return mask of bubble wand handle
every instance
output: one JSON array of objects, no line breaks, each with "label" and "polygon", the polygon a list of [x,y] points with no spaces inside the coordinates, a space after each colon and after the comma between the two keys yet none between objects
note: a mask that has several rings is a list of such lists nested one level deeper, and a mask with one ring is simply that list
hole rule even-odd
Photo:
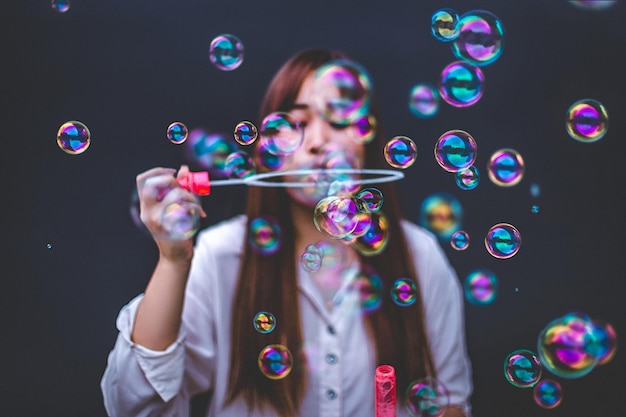
[{"label": "bubble wand handle", "polygon": [[375,417],[396,417],[396,380],[395,369],[390,365],[381,365],[376,368],[375,377]]}]

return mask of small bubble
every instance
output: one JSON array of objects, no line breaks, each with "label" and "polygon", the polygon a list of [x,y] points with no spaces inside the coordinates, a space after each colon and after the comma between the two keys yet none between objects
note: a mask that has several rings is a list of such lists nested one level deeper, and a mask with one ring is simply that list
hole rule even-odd
[{"label": "small bubble", "polygon": [[258,357],[258,366],[262,373],[268,378],[273,380],[277,380],[285,378],[291,372],[293,364],[293,359],[291,353],[288,348],[283,345],[277,344],[271,344],[262,349]]},{"label": "small bubble", "polygon": [[455,10],[448,8],[443,8],[435,11],[431,18],[431,32],[436,39],[443,42],[448,42],[456,39],[460,35],[459,26],[459,15]]},{"label": "small bubble", "polygon": [[276,325],[276,321],[275,317],[272,313],[261,311],[256,314],[253,320],[254,327],[259,333],[266,334],[271,332],[275,329]]},{"label": "small bubble", "polygon": [[482,70],[478,67],[462,61],[455,61],[447,66],[442,70],[438,87],[441,97],[444,101],[452,106],[460,108],[473,105],[479,101],[483,94],[485,85],[485,79]]},{"label": "small bubble", "polygon": [[542,366],[536,355],[531,351],[524,349],[519,349],[509,354],[504,361],[504,370],[505,378],[513,385],[519,388],[530,388],[537,384],[541,377],[542,373]]},{"label": "small bubble", "polygon": [[231,71],[236,69],[242,64],[244,57],[244,46],[240,39],[234,35],[230,34],[222,34],[213,39],[210,45],[210,60],[217,68],[223,71]]},{"label": "small bubble", "polygon": [[68,121],[60,127],[57,133],[57,145],[65,152],[72,155],[81,154],[89,147],[91,137],[90,132],[86,125],[78,121]]},{"label": "small bubble", "polygon": [[599,140],[605,136],[608,128],[608,114],[606,109],[603,104],[596,100],[592,99],[584,99],[578,101],[571,105],[566,114],[566,129],[568,134],[574,139],[580,142],[587,143],[591,143]]},{"label": "small bubble", "polygon": [[471,167],[475,161],[477,153],[477,145],[475,140],[468,132],[461,130],[450,130],[441,135],[435,145],[434,152],[437,163],[445,170],[449,172],[456,172]]},{"label": "small bubble", "polygon": [[415,162],[417,155],[417,148],[413,140],[405,136],[396,136],[387,142],[384,148],[384,157],[388,164],[394,168],[405,169],[409,167]]},{"label": "small bubble", "polygon": [[166,134],[168,139],[175,144],[181,144],[186,141],[189,132],[185,124],[181,122],[173,122],[168,126]]},{"label": "small bubble", "polygon": [[408,278],[400,278],[395,281],[391,289],[391,293],[392,299],[397,305],[402,306],[407,306],[411,305],[416,302],[417,296],[417,289],[416,285],[414,281]]},{"label": "small bubble", "polygon": [[60,13],[64,13],[68,11],[70,7],[70,0],[51,0],[51,5],[52,9]]},{"label": "small bubble", "polygon": [[258,136],[258,131],[256,127],[252,122],[246,121],[242,121],[236,125],[234,132],[234,138],[239,144],[244,145],[249,145],[255,142]]},{"label": "small bubble", "polygon": [[507,259],[513,257],[519,251],[521,244],[521,236],[518,230],[513,225],[506,223],[498,223],[490,228],[485,238],[485,245],[489,253],[496,258],[501,259]]}]

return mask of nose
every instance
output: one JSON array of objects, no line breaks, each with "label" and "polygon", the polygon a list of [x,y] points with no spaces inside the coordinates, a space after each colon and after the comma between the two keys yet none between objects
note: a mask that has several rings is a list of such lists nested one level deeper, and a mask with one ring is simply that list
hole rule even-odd
[{"label": "nose", "polygon": [[309,122],[304,129],[304,140],[303,144],[308,153],[312,155],[322,155],[331,140],[332,130],[327,122],[326,122],[320,117],[314,117]]}]

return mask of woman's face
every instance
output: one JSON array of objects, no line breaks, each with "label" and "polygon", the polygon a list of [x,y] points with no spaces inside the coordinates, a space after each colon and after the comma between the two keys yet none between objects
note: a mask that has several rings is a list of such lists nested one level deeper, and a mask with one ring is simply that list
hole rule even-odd
[{"label": "woman's face", "polygon": [[[354,138],[354,128],[350,126],[344,127],[333,125],[322,117],[315,107],[315,96],[314,75],[310,74],[304,81],[292,109],[288,112],[304,127],[304,137],[302,145],[294,152],[284,158],[283,170],[312,169],[337,169],[362,168],[365,156],[364,145]],[[345,175],[338,177],[332,175],[329,177],[325,175],[321,179],[319,174],[308,174],[294,177],[290,175],[287,181],[317,182],[321,185],[314,187],[288,188],[289,193],[294,200],[308,206],[314,206],[322,198],[337,191],[337,187],[342,188],[341,181],[346,179]]]}]

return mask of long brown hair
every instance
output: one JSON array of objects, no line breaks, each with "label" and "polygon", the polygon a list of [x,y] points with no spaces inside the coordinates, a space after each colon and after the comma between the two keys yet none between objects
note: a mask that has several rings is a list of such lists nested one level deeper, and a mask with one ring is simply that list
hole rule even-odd
[{"label": "long brown hair", "polygon": [[[279,325],[272,333],[262,334],[253,330],[250,324],[255,314],[260,311],[270,311],[278,318],[296,318],[300,316],[294,246],[295,233],[290,208],[290,198],[283,187],[249,187],[246,211],[248,222],[262,215],[280,219],[282,245],[278,252],[270,256],[258,254],[246,245],[240,270],[232,313],[230,375],[227,402],[232,402],[241,394],[250,408],[272,406],[281,417],[297,415],[306,387],[306,368],[297,350],[302,346],[302,332],[300,319],[281,320]],[[384,195],[384,213],[388,221],[389,239],[385,249],[380,255],[368,256],[359,255],[362,264],[371,266],[379,275],[383,283],[385,299],[389,300],[389,291],[396,278],[407,277],[413,279],[418,287],[417,301],[409,307],[399,307],[395,303],[383,301],[378,309],[365,316],[377,351],[378,364],[389,364],[395,367],[398,387],[406,388],[411,381],[435,373],[425,329],[422,300],[416,273],[400,223],[401,215],[394,187],[388,183],[377,187]],[[289,59],[276,74],[269,85],[261,107],[259,120],[274,111],[289,111],[296,99],[303,81],[311,72],[333,59],[346,58],[342,53],[321,49],[310,49],[302,52]],[[294,368],[287,378],[280,380],[269,380],[258,370],[257,359],[260,352],[267,344],[279,343],[289,347],[294,355]],[[373,102],[371,112],[377,121],[376,137],[366,145],[365,168],[388,168],[383,156],[384,139],[377,104]]]}]

